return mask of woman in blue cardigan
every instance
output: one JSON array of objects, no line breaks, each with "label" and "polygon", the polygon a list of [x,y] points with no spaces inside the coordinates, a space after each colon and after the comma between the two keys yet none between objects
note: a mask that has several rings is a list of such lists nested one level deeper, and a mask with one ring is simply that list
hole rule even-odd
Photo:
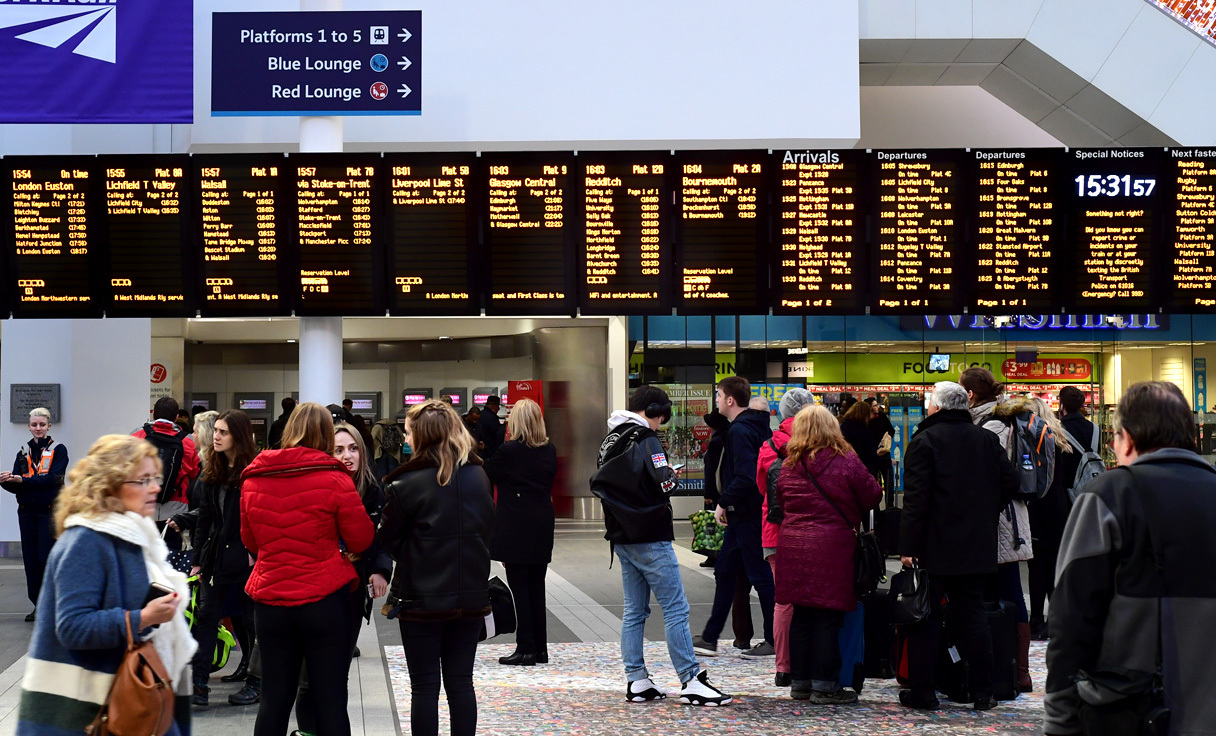
[{"label": "woman in blue cardigan", "polygon": [[[126,648],[126,614],[141,640],[151,641],[165,666],[177,695],[175,721],[167,736],[189,736],[189,664],[197,646],[181,613],[189,596],[185,577],[167,564],[168,551],[151,518],[155,513],[161,468],[156,448],[141,438],[109,434],[99,439],[68,476],[68,484],[58,497],[55,513],[56,531],[61,535],[49,558],[23,681],[16,733],[20,736],[60,736],[67,733],[84,733],[104,704]],[[175,592],[148,600],[152,583]]]}]

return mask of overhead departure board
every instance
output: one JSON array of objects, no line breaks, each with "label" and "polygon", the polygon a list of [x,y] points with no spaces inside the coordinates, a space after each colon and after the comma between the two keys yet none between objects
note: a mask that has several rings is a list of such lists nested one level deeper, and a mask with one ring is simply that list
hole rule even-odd
[{"label": "overhead departure board", "polygon": [[99,158],[98,168],[104,180],[106,237],[109,253],[109,266],[106,282],[109,286],[105,309],[108,317],[193,317],[195,313],[195,260],[190,235],[191,224],[190,213],[191,201],[189,157],[184,155],[154,155],[150,156],[104,156]]},{"label": "overhead departure board", "polygon": [[378,189],[382,158],[376,155],[327,154],[307,154],[290,157],[294,197],[294,239],[297,246],[299,281],[295,311],[301,315],[383,315],[383,265],[381,199]]},{"label": "overhead departure board", "polygon": [[1070,150],[1069,191],[1071,202],[1071,230],[1075,272],[1072,309],[1109,313],[1103,310],[1148,310],[1158,302],[1151,269],[1156,261],[1156,244],[1163,219],[1160,214],[1162,185],[1162,152],[1157,149],[1108,148]]},{"label": "overhead departure board", "polygon": [[671,275],[670,187],[667,182],[672,159],[669,153],[580,153],[576,160],[582,183],[581,192],[583,216],[580,261],[580,309],[586,314],[645,314],[669,311]]},{"label": "overhead departure board", "polygon": [[967,272],[973,277],[963,281],[969,312],[1000,314],[1023,313],[1037,314],[1058,312],[1063,302],[1061,290],[1053,287],[1059,276],[1058,254],[1063,246],[1063,193],[1060,173],[1064,163],[1061,152],[1055,149],[1031,149],[1027,150],[971,150],[971,207],[970,228],[974,245]]},{"label": "overhead departure board", "polygon": [[1216,149],[1171,149],[1168,154],[1169,190],[1166,200],[1172,210],[1165,241],[1168,306],[1179,313],[1216,311]]},{"label": "overhead departure board", "polygon": [[260,316],[286,314],[290,312],[290,296],[284,290],[292,287],[290,255],[293,247],[286,241],[293,202],[284,200],[282,182],[287,178],[290,164],[282,155],[239,156],[194,158],[193,181],[198,199],[198,231],[202,258],[200,278],[203,286],[200,308],[203,316]]},{"label": "overhead departure board", "polygon": [[103,191],[95,167],[95,159],[80,157],[6,158],[5,174],[7,246],[10,254],[8,280],[14,294],[14,313],[19,317],[81,317],[100,316],[102,308],[96,287],[96,277],[102,264],[99,203]]},{"label": "overhead departure board", "polygon": [[950,314],[957,310],[961,302],[961,289],[955,287],[964,282],[960,267],[964,260],[960,256],[965,246],[963,235],[965,163],[961,150],[923,150],[919,151],[878,151],[873,154],[876,168],[875,207],[877,282],[873,310],[882,313]]},{"label": "overhead departure board", "polygon": [[767,154],[762,151],[697,151],[677,155],[677,202],[679,227],[677,241],[678,308],[684,313],[752,313],[766,310],[768,276],[764,261],[767,250]]},{"label": "overhead departure board", "polygon": [[779,180],[775,201],[774,229],[777,244],[773,279],[779,291],[775,311],[797,313],[864,313],[867,294],[866,249],[861,191],[865,168],[865,152],[854,150],[830,151],[787,151],[774,152],[773,163]]},{"label": "overhead departure board", "polygon": [[475,154],[411,154],[386,156],[389,238],[388,307],[394,315],[476,315],[481,310],[475,258],[477,252],[476,207],[473,195],[477,160]]},{"label": "overhead departure board", "polygon": [[578,189],[574,184],[574,160],[568,153],[496,154],[484,157],[483,170],[487,185],[487,206],[485,210],[485,238],[488,255],[488,288],[487,313],[497,315],[574,314],[573,271],[574,261],[569,230],[577,221],[578,206],[575,201]]}]

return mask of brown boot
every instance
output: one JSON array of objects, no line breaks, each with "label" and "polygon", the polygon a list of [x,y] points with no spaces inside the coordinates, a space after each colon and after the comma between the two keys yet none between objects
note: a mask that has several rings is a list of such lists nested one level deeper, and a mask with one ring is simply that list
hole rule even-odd
[{"label": "brown boot", "polygon": [[1028,693],[1034,690],[1029,670],[1029,649],[1031,638],[1030,623],[1017,623],[1017,647],[1018,693]]}]

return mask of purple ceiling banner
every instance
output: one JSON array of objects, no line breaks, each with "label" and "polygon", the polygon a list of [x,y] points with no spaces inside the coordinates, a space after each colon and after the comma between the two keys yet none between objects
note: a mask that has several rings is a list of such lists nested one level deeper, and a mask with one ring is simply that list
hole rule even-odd
[{"label": "purple ceiling banner", "polygon": [[0,0],[0,123],[193,123],[193,0]]}]

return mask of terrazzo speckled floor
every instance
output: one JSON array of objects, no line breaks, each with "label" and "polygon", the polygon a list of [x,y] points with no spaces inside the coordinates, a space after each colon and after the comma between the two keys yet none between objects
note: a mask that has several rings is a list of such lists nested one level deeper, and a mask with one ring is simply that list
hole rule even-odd
[{"label": "terrazzo speckled floor", "polygon": [[[675,698],[648,704],[627,704],[623,698],[623,675],[618,644],[610,642],[550,644],[551,665],[517,669],[497,664],[497,658],[513,651],[513,645],[492,644],[479,647],[475,672],[479,709],[478,733],[486,736],[573,734],[580,736],[606,736],[620,734],[688,736],[711,729],[716,734],[784,734],[810,731],[847,736],[858,734],[1041,734],[1042,686],[1045,674],[1044,644],[1032,644],[1031,667],[1037,691],[982,714],[944,700],[938,713],[913,712],[899,705],[895,680],[868,680],[857,706],[817,707],[790,700],[787,690],[772,686],[772,661],[745,661],[728,647],[720,657],[701,659],[714,683],[736,695],[730,707],[705,708],[680,705]],[[409,733],[410,690],[402,647],[387,646],[385,654],[403,733]],[[653,678],[670,692],[678,690],[678,680],[667,661],[666,646],[661,642],[646,642],[646,656]],[[447,733],[447,707],[441,696],[440,711],[441,733]]]}]

